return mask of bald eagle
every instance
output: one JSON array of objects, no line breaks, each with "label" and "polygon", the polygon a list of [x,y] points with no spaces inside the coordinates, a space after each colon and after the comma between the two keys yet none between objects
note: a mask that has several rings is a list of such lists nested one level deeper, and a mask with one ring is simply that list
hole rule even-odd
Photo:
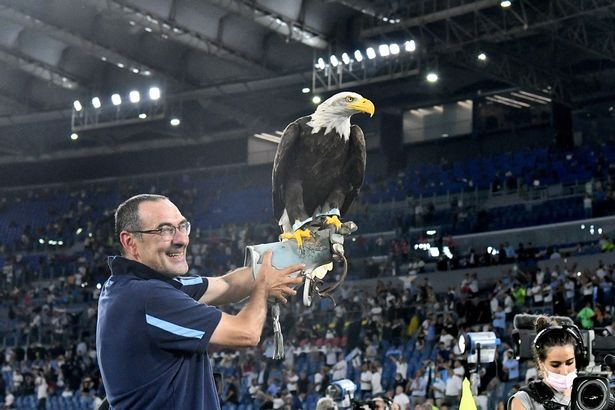
[{"label": "bald eagle", "polygon": [[274,161],[272,179],[274,216],[278,221],[283,233],[282,238],[297,240],[300,247],[303,238],[309,237],[309,230],[301,229],[315,217],[325,215],[327,224],[342,225],[337,215],[341,217],[347,212],[360,189],[364,180],[366,161],[366,149],[364,135],[360,127],[350,123],[350,116],[362,112],[373,116],[375,108],[371,101],[354,92],[341,92],[322,102],[313,114],[298,119],[288,125],[284,131],[277,149]]}]

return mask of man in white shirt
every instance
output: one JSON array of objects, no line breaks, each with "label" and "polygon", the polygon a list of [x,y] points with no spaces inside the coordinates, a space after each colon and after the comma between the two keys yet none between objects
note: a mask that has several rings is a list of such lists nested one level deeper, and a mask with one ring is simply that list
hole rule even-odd
[{"label": "man in white shirt", "polygon": [[37,409],[45,410],[46,406],[46,402],[48,395],[48,385],[44,376],[43,370],[39,370],[37,375],[35,379],[35,383],[37,396]]},{"label": "man in white shirt", "polygon": [[513,349],[509,349],[504,353],[504,357],[502,363],[503,371],[508,374],[508,381],[517,381],[519,377],[519,362],[514,357]]},{"label": "man in white shirt", "polygon": [[364,400],[371,397],[372,386],[371,384],[372,376],[372,372],[370,371],[367,363],[363,363],[361,370],[360,379],[361,400]]},{"label": "man in white shirt", "polygon": [[298,390],[297,383],[299,378],[297,374],[295,373],[294,369],[290,368],[288,371],[286,379],[286,386],[289,393],[293,394],[293,395],[297,393],[297,388]]},{"label": "man in white shirt", "polygon": [[411,393],[414,405],[423,404],[426,398],[427,382],[426,378],[423,374],[423,370],[419,369],[415,371],[415,376],[412,382],[411,387],[412,391]]},{"label": "man in white shirt", "polygon": [[372,397],[384,393],[384,391],[381,383],[382,373],[382,368],[377,361],[372,364],[371,368],[372,374],[371,382],[372,392],[371,391]]},{"label": "man in white shirt", "polygon": [[430,389],[433,393],[433,398],[434,396],[436,406],[439,408],[445,397],[446,383],[441,377],[440,372],[437,371],[435,374],[431,384]]},{"label": "man in white shirt", "polygon": [[394,403],[398,404],[400,408],[400,410],[409,410],[410,406],[410,402],[409,398],[404,392],[403,386],[399,385],[395,387],[395,395],[393,399]]},{"label": "man in white shirt", "polygon": [[450,349],[451,345],[451,342],[455,339],[452,335],[447,332],[446,328],[442,328],[441,333],[439,340],[439,342],[444,343],[444,345],[446,349]]},{"label": "man in white shirt", "polygon": [[460,394],[462,389],[462,380],[460,375],[452,369],[448,369],[448,378],[446,383],[445,394],[445,400],[449,407],[458,406],[460,398]]},{"label": "man in white shirt", "polygon": [[533,297],[533,302],[534,306],[542,306],[543,304],[543,297],[542,286],[536,282],[534,282],[534,286],[531,289],[531,293]]},{"label": "man in white shirt", "polygon": [[338,356],[338,361],[336,362],[332,368],[332,381],[341,380],[347,378],[347,363],[344,357],[343,353],[339,353]]}]

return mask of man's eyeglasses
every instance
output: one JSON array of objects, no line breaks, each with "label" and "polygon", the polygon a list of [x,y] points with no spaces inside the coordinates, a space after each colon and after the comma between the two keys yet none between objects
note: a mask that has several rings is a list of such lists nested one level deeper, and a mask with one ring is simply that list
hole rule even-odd
[{"label": "man's eyeglasses", "polygon": [[169,240],[173,239],[178,231],[186,235],[189,235],[191,231],[191,223],[188,221],[183,221],[178,226],[168,225],[164,225],[156,229],[146,230],[142,230],[126,231],[130,233],[152,234],[156,234],[161,236],[165,240]]}]

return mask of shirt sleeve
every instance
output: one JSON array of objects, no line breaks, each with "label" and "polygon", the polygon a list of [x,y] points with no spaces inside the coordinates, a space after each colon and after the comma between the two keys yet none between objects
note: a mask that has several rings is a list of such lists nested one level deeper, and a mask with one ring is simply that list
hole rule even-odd
[{"label": "shirt sleeve", "polygon": [[189,295],[167,284],[161,283],[149,286],[145,307],[145,319],[150,337],[161,349],[197,352],[202,352],[206,349],[210,339],[221,318],[221,311],[214,307],[199,303]]},{"label": "shirt sleeve", "polygon": [[514,398],[518,399],[526,410],[534,410],[535,408],[534,403],[529,394],[523,391],[520,391],[516,393],[509,399],[507,409],[510,410],[512,403],[512,399]]},{"label": "shirt sleeve", "polygon": [[205,293],[208,287],[208,279],[197,275],[192,275],[190,276],[179,276],[173,279],[183,284],[181,290],[195,300],[199,300]]}]

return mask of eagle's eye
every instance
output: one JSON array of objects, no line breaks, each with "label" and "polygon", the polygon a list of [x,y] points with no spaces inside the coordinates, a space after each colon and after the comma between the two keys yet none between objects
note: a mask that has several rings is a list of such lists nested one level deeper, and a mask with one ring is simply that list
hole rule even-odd
[{"label": "eagle's eye", "polygon": [[348,96],[344,99],[348,102],[352,102],[356,99],[355,98],[351,96]]}]

